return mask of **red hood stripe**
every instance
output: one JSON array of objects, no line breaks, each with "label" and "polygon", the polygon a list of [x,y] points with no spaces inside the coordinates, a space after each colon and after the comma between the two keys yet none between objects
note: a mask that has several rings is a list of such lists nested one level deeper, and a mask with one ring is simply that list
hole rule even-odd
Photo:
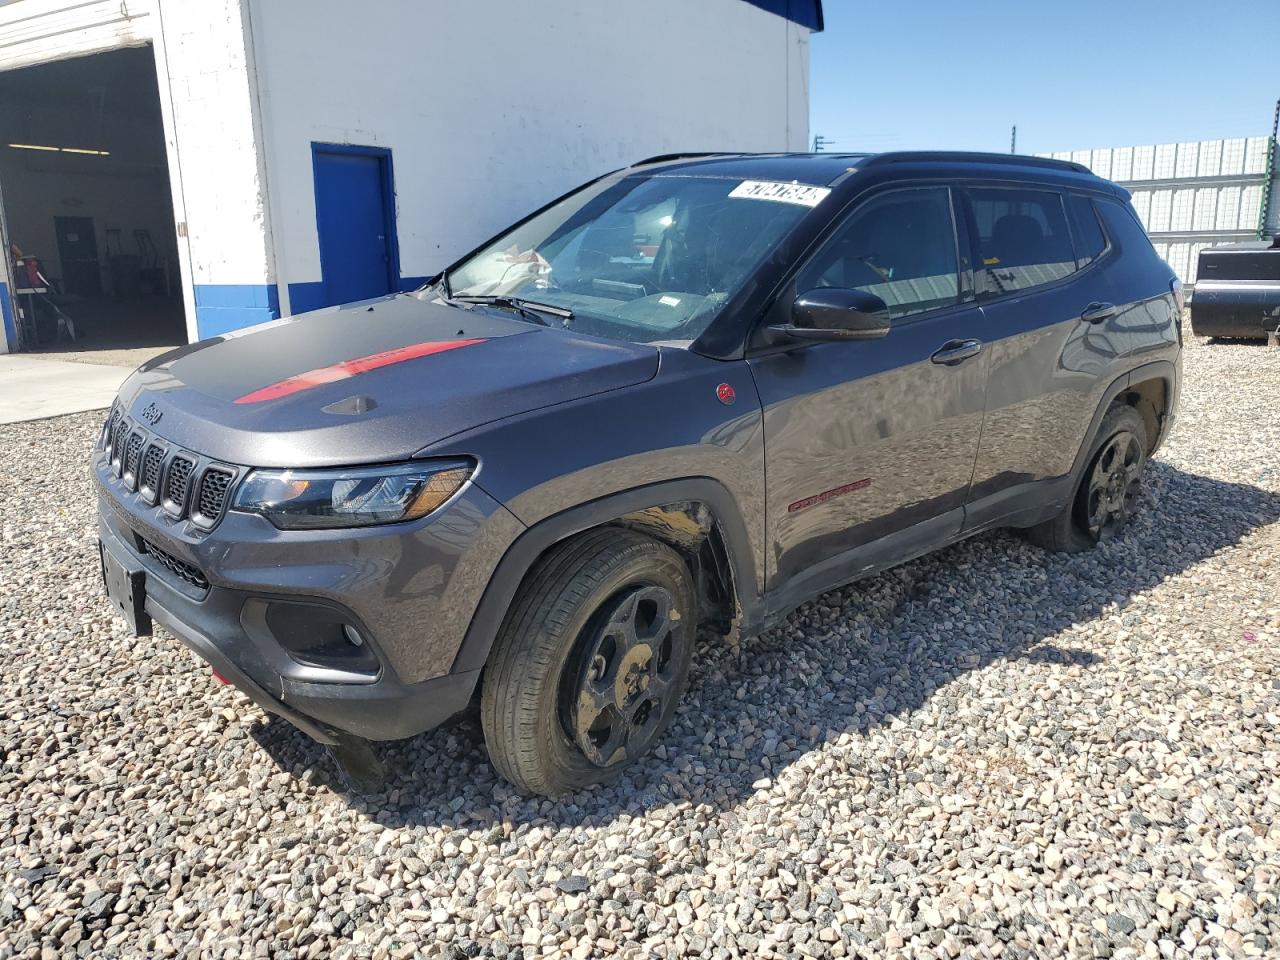
[{"label": "red hood stripe", "polygon": [[329,383],[338,381],[385,366],[485,342],[485,338],[461,340],[431,341],[406,346],[363,357],[343,361],[287,378],[254,391],[235,400],[236,404],[261,402],[276,399]]}]

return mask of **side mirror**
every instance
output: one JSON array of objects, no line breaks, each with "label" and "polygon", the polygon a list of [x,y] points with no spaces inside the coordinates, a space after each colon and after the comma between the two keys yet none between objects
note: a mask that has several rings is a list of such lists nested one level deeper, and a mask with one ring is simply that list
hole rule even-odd
[{"label": "side mirror", "polygon": [[890,331],[890,316],[888,307],[882,299],[870,293],[856,289],[834,288],[817,288],[799,295],[793,303],[790,323],[773,325],[769,329],[799,339],[821,341],[859,340],[883,337]]}]

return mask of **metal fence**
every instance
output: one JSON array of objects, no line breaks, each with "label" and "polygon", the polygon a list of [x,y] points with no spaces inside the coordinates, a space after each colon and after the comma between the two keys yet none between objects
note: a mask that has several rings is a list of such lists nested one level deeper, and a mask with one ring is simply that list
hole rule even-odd
[{"label": "metal fence", "polygon": [[1132,194],[1133,204],[1157,250],[1187,285],[1195,282],[1199,250],[1209,246],[1276,234],[1280,210],[1280,185],[1272,140],[1267,136],[1142,146],[1056,152],[1037,155],[1078,162],[1090,168],[1096,174],[1125,186]]}]

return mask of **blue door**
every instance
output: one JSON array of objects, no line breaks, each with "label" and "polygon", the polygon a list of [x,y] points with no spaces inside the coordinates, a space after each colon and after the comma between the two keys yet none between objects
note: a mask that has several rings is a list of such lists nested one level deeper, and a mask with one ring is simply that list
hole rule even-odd
[{"label": "blue door", "polygon": [[398,275],[389,152],[372,148],[315,144],[313,150],[317,223],[325,305],[342,304],[387,294],[396,290]]}]

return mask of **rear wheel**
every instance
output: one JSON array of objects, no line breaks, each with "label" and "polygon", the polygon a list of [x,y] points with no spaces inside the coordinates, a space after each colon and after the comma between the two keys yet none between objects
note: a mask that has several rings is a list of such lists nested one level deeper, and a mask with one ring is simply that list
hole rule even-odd
[{"label": "rear wheel", "polygon": [[481,720],[490,757],[499,772],[523,791],[558,796],[614,779],[628,762],[648,751],[668,725],[685,686],[696,626],[696,601],[688,569],[681,557],[668,546],[623,528],[601,528],[564,543],[542,558],[518,591],[498,637],[486,671],[481,699]]},{"label": "rear wheel", "polygon": [[1143,417],[1128,405],[1117,405],[1108,411],[1092,443],[1086,466],[1071,500],[1059,516],[1027,530],[1029,540],[1047,549],[1064,552],[1080,552],[1119,535],[1134,508],[1146,462],[1147,438]]}]

